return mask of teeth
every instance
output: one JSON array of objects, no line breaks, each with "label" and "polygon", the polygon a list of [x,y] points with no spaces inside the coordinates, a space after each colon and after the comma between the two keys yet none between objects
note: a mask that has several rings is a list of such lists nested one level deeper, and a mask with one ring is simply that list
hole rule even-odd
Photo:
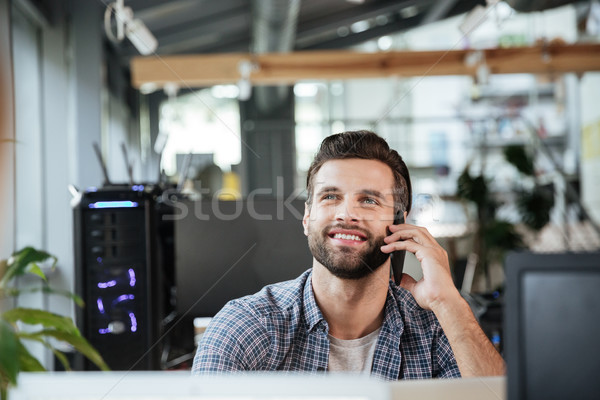
[{"label": "teeth", "polygon": [[356,235],[350,235],[338,233],[336,234],[334,234],[334,238],[347,240],[362,241],[362,239]]}]

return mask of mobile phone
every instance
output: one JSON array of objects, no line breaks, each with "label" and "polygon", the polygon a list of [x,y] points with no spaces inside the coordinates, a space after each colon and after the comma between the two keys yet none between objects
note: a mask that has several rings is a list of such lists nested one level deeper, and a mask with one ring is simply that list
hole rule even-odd
[{"label": "mobile phone", "polygon": [[[394,280],[397,285],[401,285],[400,284],[402,278],[403,268],[406,252],[405,250],[399,250],[391,253],[391,269],[393,274]],[[393,224],[396,225],[405,223],[404,216],[402,212],[398,212],[395,217]]]}]

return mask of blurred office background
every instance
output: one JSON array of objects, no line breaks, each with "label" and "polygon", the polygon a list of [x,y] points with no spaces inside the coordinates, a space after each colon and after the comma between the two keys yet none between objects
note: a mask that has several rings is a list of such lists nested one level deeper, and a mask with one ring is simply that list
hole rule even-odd
[{"label": "blurred office background", "polygon": [[[58,269],[50,274],[51,285],[76,291],[78,236],[86,232],[74,231],[73,197],[101,191],[107,184],[92,145],[98,143],[111,183],[157,188],[149,197],[170,190],[169,206],[187,204],[191,216],[153,234],[172,235],[170,262],[159,265],[167,282],[159,324],[193,335],[191,318],[180,319],[221,277],[217,270],[202,271],[202,261],[219,259],[219,241],[193,246],[218,231],[233,240],[240,231],[251,230],[268,250],[271,239],[260,229],[242,223],[234,227],[216,217],[207,225],[192,211],[194,204],[232,201],[292,199],[301,213],[307,169],[321,140],[333,132],[372,128],[405,158],[412,175],[414,196],[409,222],[427,226],[448,251],[457,286],[490,302],[501,296],[504,281],[503,258],[508,250],[527,249],[539,252],[590,251],[600,249],[600,79],[598,52],[588,54],[596,66],[585,72],[576,60],[564,70],[529,73],[529,66],[517,56],[503,60],[513,73],[496,73],[479,49],[525,48],[597,44],[600,40],[600,7],[596,1],[504,1],[270,0],[173,1],[133,0],[124,3],[155,37],[159,46],[147,57],[168,62],[173,55],[221,55],[231,53],[288,53],[315,50],[351,50],[365,53],[470,50],[471,74],[456,75],[425,73],[409,76],[344,78],[343,69],[332,79],[300,80],[288,85],[250,87],[240,70],[240,82],[199,85],[180,80],[162,84],[133,84],[132,60],[139,57],[139,49],[126,38],[118,43],[110,39],[118,30],[107,1],[0,0],[0,138],[0,221],[0,250],[2,258],[25,245],[44,249],[59,257]],[[71,316],[77,314],[69,300],[36,294],[19,300],[24,304]],[[226,281],[253,281],[256,285],[284,277],[272,272],[287,267],[278,263],[248,275],[233,273]],[[186,349],[164,350],[161,367],[186,367]],[[290,211],[285,226],[299,225],[289,241],[303,240],[298,216]],[[177,305],[177,286],[204,278],[211,278],[178,294],[186,306]],[[52,355],[41,346],[31,348],[52,369]],[[257,251],[255,264],[287,254]],[[420,273],[416,259],[407,256],[406,270],[417,278]],[[276,205],[259,205],[261,215],[278,210]],[[206,316],[212,313],[212,304],[190,316]],[[490,336],[499,329],[498,317],[492,317]],[[289,242],[276,245],[286,250]],[[475,24],[465,33],[466,23]]]}]

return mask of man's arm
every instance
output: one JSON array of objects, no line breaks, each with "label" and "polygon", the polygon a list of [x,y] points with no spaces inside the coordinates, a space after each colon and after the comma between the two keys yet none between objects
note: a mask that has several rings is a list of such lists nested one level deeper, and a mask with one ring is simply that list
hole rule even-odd
[{"label": "man's arm", "polygon": [[417,282],[407,274],[403,274],[401,286],[410,291],[417,302],[423,308],[433,311],[446,335],[453,351],[462,377],[501,375],[505,373],[504,361],[483,332],[465,300],[461,297],[452,280],[446,251],[442,248],[428,231],[424,228],[406,224],[390,226],[391,235],[385,238],[386,245],[382,246],[381,250],[386,253],[399,250],[411,251],[421,263],[423,271],[423,279]]},{"label": "man's arm", "polygon": [[503,375],[505,371],[504,361],[482,330],[479,325],[466,301],[459,295],[457,299],[441,302],[439,306],[432,309],[446,335],[454,353],[462,377],[477,376],[488,376]]}]

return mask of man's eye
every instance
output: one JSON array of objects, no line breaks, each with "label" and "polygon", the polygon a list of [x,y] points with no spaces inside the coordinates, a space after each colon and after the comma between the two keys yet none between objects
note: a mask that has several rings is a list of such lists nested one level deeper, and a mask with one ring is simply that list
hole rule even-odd
[{"label": "man's eye", "polygon": [[334,194],[326,194],[321,198],[324,200],[333,200],[337,198],[338,197]]},{"label": "man's eye", "polygon": [[376,205],[379,203],[374,198],[366,197],[368,198],[364,198],[363,201],[364,203],[372,205]]}]

